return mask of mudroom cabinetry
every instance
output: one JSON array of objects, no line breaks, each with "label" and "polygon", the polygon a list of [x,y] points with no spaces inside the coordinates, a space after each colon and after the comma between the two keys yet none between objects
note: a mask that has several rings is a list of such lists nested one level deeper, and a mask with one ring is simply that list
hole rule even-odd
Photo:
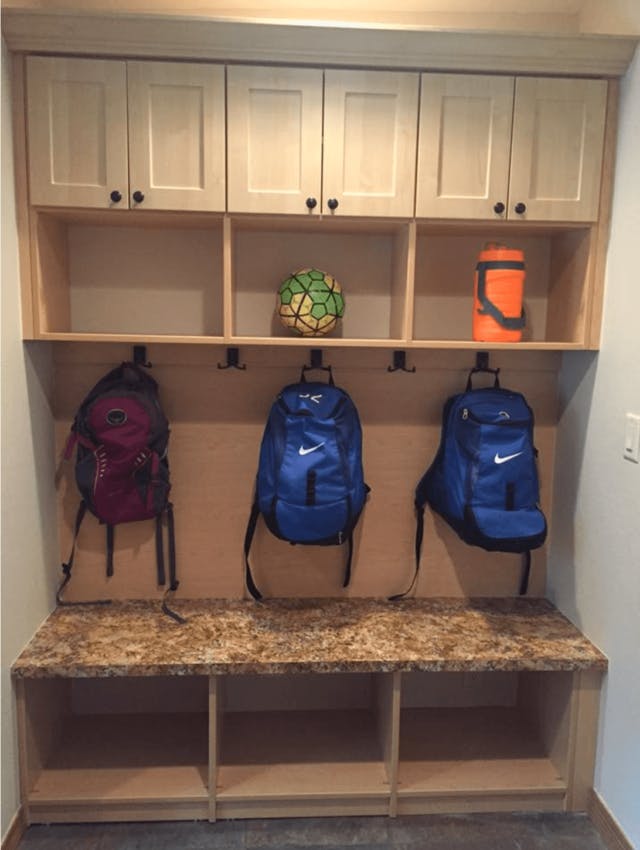
[{"label": "mudroom cabinetry", "polygon": [[35,205],[113,209],[188,210],[224,211],[225,205],[225,108],[224,69],[217,65],[77,59],[73,58],[28,57],[27,62],[27,94],[30,202]]},{"label": "mudroom cabinetry", "polygon": [[228,88],[229,212],[412,217],[417,133],[419,74],[395,72],[230,66],[227,70]]},{"label": "mudroom cabinetry", "polygon": [[416,213],[418,217],[538,221],[593,222],[598,218],[607,93],[607,81],[549,78],[438,74],[422,74]]},{"label": "mudroom cabinetry", "polygon": [[[471,337],[473,269],[483,243],[497,239],[526,252],[525,332],[519,348],[597,348],[609,187],[601,178],[610,171],[614,132],[604,113],[615,98],[615,85],[605,81],[359,70],[45,57],[27,57],[25,86],[29,184],[30,265],[25,268],[25,338],[307,345],[282,327],[275,315],[275,293],[283,278],[300,268],[314,266],[332,273],[346,292],[347,310],[336,334],[319,340],[322,346],[478,347]],[[228,196],[225,202],[225,144]]]},{"label": "mudroom cabinetry", "polygon": [[[13,667],[18,694],[24,805],[32,822],[377,814],[388,815],[446,811],[575,810],[584,809],[592,778],[599,685],[607,660],[545,600],[407,600],[398,604],[372,599],[270,600],[261,605],[239,600],[177,602],[188,623],[176,629],[153,602],[115,603],[105,608],[59,609],[44,624]],[[82,633],[77,649],[64,636]]]}]

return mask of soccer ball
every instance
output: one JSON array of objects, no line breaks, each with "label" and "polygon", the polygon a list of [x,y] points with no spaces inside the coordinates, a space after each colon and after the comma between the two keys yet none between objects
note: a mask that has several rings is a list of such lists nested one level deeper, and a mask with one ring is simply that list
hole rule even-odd
[{"label": "soccer ball", "polygon": [[279,287],[277,298],[277,313],[283,325],[301,336],[318,336],[325,335],[333,331],[344,312],[344,300],[340,285],[330,274],[317,269],[305,268],[298,271],[286,278]]}]

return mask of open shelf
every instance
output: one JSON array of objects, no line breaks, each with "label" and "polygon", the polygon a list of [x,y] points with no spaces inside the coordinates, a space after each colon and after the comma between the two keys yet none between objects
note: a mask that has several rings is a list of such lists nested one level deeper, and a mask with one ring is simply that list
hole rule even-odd
[{"label": "open shelf", "polygon": [[276,314],[276,295],[283,280],[295,271],[309,267],[318,268],[332,275],[341,286],[345,299],[345,313],[336,330],[326,337],[311,337],[306,340],[342,344],[358,341],[362,344],[399,341],[404,338],[409,255],[407,245],[409,223],[393,221],[352,221],[345,219],[248,219],[232,219],[232,338],[290,342],[297,340],[297,336],[282,325]]},{"label": "open shelf", "polygon": [[[390,677],[354,674],[350,675],[250,676],[246,682],[227,678],[225,692],[227,710],[219,717],[221,742],[216,781],[216,811],[219,816],[277,816],[291,811],[332,814],[387,814],[389,810],[390,783],[385,755],[391,730],[382,718],[387,716],[383,706],[389,698]],[[240,710],[249,703],[252,710]]]},{"label": "open shelf", "polygon": [[[439,810],[443,806],[455,804],[468,810],[507,809],[563,810],[567,790],[568,754],[565,735],[571,712],[571,673],[559,672],[517,674],[496,672],[483,674],[440,674],[436,680],[433,674],[405,674],[399,729],[398,790],[398,811],[405,814]],[[557,746],[558,740],[565,740],[561,748]]]},{"label": "open shelf", "polygon": [[[74,818],[87,820],[161,818],[169,811],[177,819],[208,816],[208,715],[206,711],[160,712],[149,710],[148,705],[166,685],[166,679],[132,680],[128,683],[108,680],[82,681],[95,696],[74,693],[73,680],[41,680],[27,683],[28,713],[37,732],[32,742],[31,771],[26,785],[30,813],[39,820],[64,820],[73,811]],[[186,677],[181,684],[193,696],[206,681]],[[107,713],[95,713],[92,709],[104,700]],[[174,683],[168,683],[168,693],[176,692]],[[145,700],[139,697],[146,690],[150,697]],[[119,709],[124,706],[132,713],[121,713]]]},{"label": "open shelf", "polygon": [[226,715],[224,719],[222,756],[218,776],[218,800],[261,799],[298,797],[359,796],[384,796],[389,794],[374,715],[366,710],[327,710],[323,711],[297,711],[239,712]]},{"label": "open shelf", "polygon": [[133,211],[105,212],[39,211],[34,214],[38,294],[36,301],[36,329],[46,339],[64,333],[64,338],[121,339],[134,334],[136,339],[149,340],[155,337],[223,339],[222,289],[222,220],[220,216],[137,214]]},{"label": "open shelf", "polygon": [[400,733],[399,796],[459,792],[520,792],[544,789],[564,795],[566,785],[551,762],[535,732],[517,709],[508,707],[467,707],[463,708],[415,708],[402,711]]},{"label": "open shelf", "polygon": [[412,337],[415,345],[428,344],[436,340],[449,341],[460,347],[469,342],[476,347],[485,343],[472,340],[472,320],[474,275],[478,254],[487,242],[494,241],[523,251],[526,271],[524,302],[526,323],[521,342],[509,344],[510,348],[538,348],[543,345],[558,349],[585,346],[589,295],[589,252],[591,227],[526,225],[511,223],[452,225],[418,222],[416,242],[414,306]]}]

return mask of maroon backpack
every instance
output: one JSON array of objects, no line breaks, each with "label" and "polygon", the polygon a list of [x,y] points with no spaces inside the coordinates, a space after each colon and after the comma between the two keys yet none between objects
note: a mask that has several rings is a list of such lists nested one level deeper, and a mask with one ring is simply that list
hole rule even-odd
[{"label": "maroon backpack", "polygon": [[[58,603],[63,604],[61,592],[70,579],[78,533],[87,509],[106,527],[107,576],[113,576],[114,527],[120,523],[152,519],[156,520],[156,548],[158,584],[163,587],[166,583],[163,531],[165,517],[168,536],[169,592],[177,590],[173,510],[169,497],[170,485],[167,452],[170,429],[159,401],[157,383],[142,367],[130,362],[125,362],[104,376],[93,388],[82,402],[75,416],[65,454],[68,460],[76,447],[75,479],[82,498],[76,518],[72,548],[68,561],[62,565],[64,577],[58,592]],[[178,621],[183,619],[169,609],[163,599],[163,610]]]}]

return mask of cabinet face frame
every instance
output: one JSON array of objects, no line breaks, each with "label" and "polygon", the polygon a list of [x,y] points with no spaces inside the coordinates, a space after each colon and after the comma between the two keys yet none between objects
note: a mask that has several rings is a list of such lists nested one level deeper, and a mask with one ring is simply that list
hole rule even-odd
[{"label": "cabinet face frame", "polygon": [[[127,207],[128,190],[126,63],[121,61],[30,57],[26,59],[30,194],[31,205],[75,206],[107,208],[115,205],[110,196],[114,190],[123,197],[116,205]],[[90,109],[96,120],[92,123],[87,113]]]},{"label": "cabinet face frame", "polygon": [[138,205],[132,193],[140,190],[144,196],[143,206],[152,209],[204,211],[225,211],[225,76],[223,66],[215,65],[151,62],[127,62],[129,135],[130,205],[135,209]]},{"label": "cabinet face frame", "polygon": [[[321,211],[323,73],[320,69],[228,66],[227,72],[228,145],[228,212],[316,215]],[[307,198],[315,201],[315,206],[306,206]]]}]

